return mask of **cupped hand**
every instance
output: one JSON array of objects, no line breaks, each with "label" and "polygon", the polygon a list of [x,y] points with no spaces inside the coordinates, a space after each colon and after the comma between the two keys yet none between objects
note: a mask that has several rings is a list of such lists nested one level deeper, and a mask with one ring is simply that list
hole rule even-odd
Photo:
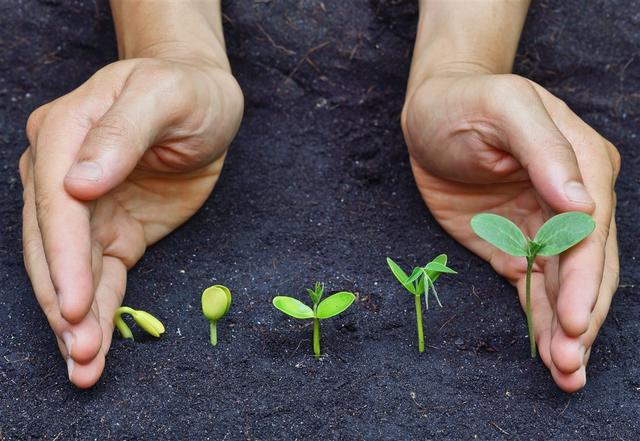
[{"label": "cupped hand", "polygon": [[616,233],[614,184],[620,168],[620,157],[614,146],[578,117],[561,101],[536,83],[515,75],[449,73],[431,76],[408,93],[402,117],[402,127],[409,148],[414,176],[422,196],[436,220],[459,242],[490,263],[496,271],[517,286],[522,306],[524,306],[526,259],[508,256],[476,236],[468,226],[472,215],[482,212],[493,212],[511,219],[531,238],[546,219],[559,212],[580,211],[591,214],[597,223],[596,230],[583,242],[558,257],[537,259],[532,280],[532,312],[537,343],[541,357],[559,387],[566,391],[575,391],[584,386],[590,349],[605,318],[618,283],[619,266]]},{"label": "cupped hand", "polygon": [[60,350],[67,363],[70,380],[80,388],[94,385],[102,373],[113,330],[114,311],[121,304],[125,291],[127,270],[139,260],[147,247],[168,234],[193,215],[209,196],[220,174],[227,147],[238,129],[243,109],[242,93],[228,69],[204,61],[141,59],[123,60],[104,67],[76,90],[38,109],[30,116],[27,126],[29,146],[20,160],[20,172],[24,189],[23,240],[25,264],[37,298],[56,336]]}]

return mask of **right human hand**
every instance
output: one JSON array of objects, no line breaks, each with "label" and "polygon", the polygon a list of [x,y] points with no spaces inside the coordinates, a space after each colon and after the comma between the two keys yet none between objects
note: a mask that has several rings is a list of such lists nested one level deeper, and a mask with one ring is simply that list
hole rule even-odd
[{"label": "right human hand", "polygon": [[598,227],[590,237],[561,256],[537,260],[532,278],[532,312],[537,343],[541,357],[559,387],[566,391],[577,391],[586,383],[586,368],[592,345],[605,318],[618,283],[618,254],[615,218],[616,200],[614,186],[620,167],[620,157],[615,147],[584,122],[560,100],[536,83],[515,75],[497,75],[457,70],[428,76],[408,93],[402,119],[402,126],[409,148],[414,176],[422,196],[436,220],[459,242],[490,263],[494,269],[517,287],[523,307],[525,302],[526,260],[507,255],[476,236],[468,224],[474,214],[487,211],[509,217],[532,238],[543,222],[555,213],[575,210],[591,213]]},{"label": "right human hand", "polygon": [[23,233],[24,261],[37,298],[57,339],[60,350],[67,363],[70,380],[79,387],[92,387],[102,373],[113,330],[114,311],[121,304],[125,291],[127,270],[139,260],[147,247],[168,234],[194,214],[210,194],[219,176],[227,148],[239,126],[243,109],[243,99],[239,86],[227,69],[203,60],[138,58],[116,62],[103,68],[76,90],[39,108],[30,116],[27,126],[29,146],[20,159],[20,173],[24,190]]}]

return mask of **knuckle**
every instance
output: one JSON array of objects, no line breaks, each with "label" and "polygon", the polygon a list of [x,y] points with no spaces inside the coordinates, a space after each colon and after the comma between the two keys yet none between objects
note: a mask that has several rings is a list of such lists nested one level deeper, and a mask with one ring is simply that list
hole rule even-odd
[{"label": "knuckle", "polygon": [[139,131],[136,124],[128,117],[121,113],[110,112],[103,116],[91,130],[88,136],[88,138],[97,143],[102,147],[106,148],[110,148],[123,146],[125,141],[134,140],[138,138]]},{"label": "knuckle", "polygon": [[594,239],[593,240],[597,241],[598,245],[603,249],[605,245],[609,236],[610,229],[608,224],[604,223],[599,223],[596,228],[593,234]]},{"label": "knuckle", "polygon": [[428,99],[429,90],[422,84],[411,96],[405,103],[402,110],[401,119],[401,128],[405,139],[410,148],[413,146],[422,144],[420,140],[426,124],[421,124],[420,122],[428,121],[428,106],[425,105]]},{"label": "knuckle", "polygon": [[35,196],[35,204],[36,208],[37,216],[40,221],[50,218],[54,210],[54,204],[51,198],[47,195],[42,194],[42,192],[37,192]]},{"label": "knuckle", "polygon": [[26,133],[29,141],[31,145],[35,145],[36,143],[37,134],[44,120],[49,108],[49,105],[43,105],[38,108],[32,112],[29,116],[27,120],[26,129]]},{"label": "knuckle", "polygon": [[577,168],[577,161],[572,147],[566,140],[559,138],[554,138],[543,144],[541,150],[547,160],[545,164],[553,163],[573,165]]},{"label": "knuckle", "polygon": [[621,156],[617,148],[610,142],[606,140],[606,145],[612,164],[613,171],[614,173],[614,177],[617,178],[620,172],[621,166]]},{"label": "knuckle", "polygon": [[30,150],[28,147],[22,154],[20,157],[19,162],[19,171],[21,178],[23,180],[23,184],[27,176],[27,171],[32,159],[31,156]]},{"label": "knuckle", "polygon": [[38,257],[41,252],[41,243],[36,237],[25,238],[23,240],[23,245],[24,263],[27,270],[29,271],[31,267],[31,262]]}]

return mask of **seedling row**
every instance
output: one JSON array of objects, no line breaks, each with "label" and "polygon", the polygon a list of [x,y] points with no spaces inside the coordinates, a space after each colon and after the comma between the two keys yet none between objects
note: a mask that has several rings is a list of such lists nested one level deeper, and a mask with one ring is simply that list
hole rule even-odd
[{"label": "seedling row", "polygon": [[[470,227],[481,238],[507,254],[526,259],[525,303],[531,358],[536,357],[535,337],[531,307],[531,278],[537,256],[555,256],[574,246],[591,234],[595,228],[595,223],[590,216],[579,212],[569,212],[554,216],[542,225],[533,239],[528,238],[510,219],[491,213],[483,213],[472,217]],[[321,340],[320,325],[321,321],[337,316],[348,309],[356,299],[355,295],[347,291],[340,291],[323,299],[326,287],[318,281],[313,288],[306,290],[312,305],[305,304],[297,298],[279,295],[273,298],[272,303],[277,310],[295,319],[313,321],[312,351],[317,359],[321,356]],[[422,301],[428,311],[431,297],[442,308],[441,300],[436,289],[436,282],[442,274],[454,275],[458,273],[448,266],[447,254],[441,254],[423,266],[416,266],[409,274],[391,259],[387,257],[387,264],[393,275],[406,291],[414,297],[418,350],[423,353],[425,347],[424,340]],[[201,299],[203,314],[209,323],[210,344],[215,347],[218,343],[217,323],[229,312],[232,301],[231,291],[223,285],[214,285],[204,290]],[[124,314],[130,315],[135,323],[148,334],[158,337],[166,331],[163,324],[150,313],[123,306],[116,310],[114,324],[123,338],[133,339],[132,331],[123,319]]]}]

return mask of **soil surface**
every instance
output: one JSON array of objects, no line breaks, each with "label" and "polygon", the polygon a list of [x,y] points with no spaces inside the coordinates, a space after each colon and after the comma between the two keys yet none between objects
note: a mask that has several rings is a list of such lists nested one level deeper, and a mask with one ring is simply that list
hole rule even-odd
[{"label": "soil surface", "polygon": [[[226,38],[233,68],[246,96],[246,113],[217,187],[203,209],[174,234],[152,248],[131,272],[125,303],[162,317],[168,332],[158,341],[140,336],[136,344],[115,338],[102,379],[89,391],[78,390],[67,382],[65,366],[33,294],[21,260],[21,187],[16,164],[26,142],[23,125],[32,109],[77,87],[97,69],[117,58],[108,6],[103,2],[62,0],[0,0],[0,214],[0,440],[177,439],[508,440],[637,440],[640,435],[640,314],[638,257],[640,203],[638,128],[640,124],[640,2],[629,0],[540,0],[533,3],[518,54],[516,71],[546,85],[621,150],[624,164],[617,188],[622,283],[591,356],[586,389],[570,396],[558,390],[540,361],[529,359],[525,320],[513,288],[479,259],[452,240],[431,217],[415,188],[399,123],[416,22],[415,1],[257,0],[228,1],[224,5]],[[439,291],[445,307],[426,313],[427,352],[417,353],[412,298],[401,290],[385,265],[385,256],[394,256],[403,267],[423,262],[443,251],[461,275],[441,278]],[[278,293],[299,296],[317,280],[326,282],[328,290],[354,290],[359,298],[346,314],[322,323],[322,344],[326,355],[320,362],[311,357],[311,325],[284,318],[269,302]],[[235,298],[229,316],[219,323],[219,346],[208,345],[208,325],[200,313],[199,297],[203,287],[220,282],[232,289]]]}]

